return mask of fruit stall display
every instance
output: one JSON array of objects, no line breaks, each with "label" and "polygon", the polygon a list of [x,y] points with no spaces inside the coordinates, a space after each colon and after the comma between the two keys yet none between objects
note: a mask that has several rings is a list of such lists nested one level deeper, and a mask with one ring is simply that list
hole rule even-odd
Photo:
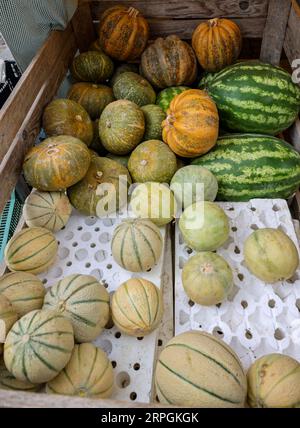
[{"label": "fruit stall display", "polygon": [[[291,63],[299,52],[299,21],[289,1],[265,0],[259,5],[253,2],[215,2],[211,6],[188,1],[183,8],[186,18],[178,16],[165,1],[159,11],[157,2],[124,2],[109,8],[106,1],[82,2],[66,31],[52,33],[21,79],[12,97],[0,112],[0,132],[5,137],[0,147],[0,177],[4,184],[0,197],[1,209],[21,173],[33,191],[27,196],[20,225],[6,247],[0,282],[0,397],[5,406],[13,406],[19,396],[26,403],[27,392],[40,392],[29,397],[41,407],[64,399],[60,396],[79,397],[89,406],[105,406],[109,397],[116,406],[135,406],[142,402],[149,406],[236,407],[299,407],[300,400],[299,305],[300,301],[298,223],[293,221],[287,202],[299,216],[300,154],[294,149],[300,146],[299,126],[300,88],[291,76]],[[68,69],[73,83],[63,98],[55,95]],[[260,59],[249,57],[251,41],[262,38]],[[47,137],[41,143],[33,145],[42,127]],[[279,67],[283,46],[288,60]],[[275,38],[271,29],[275,20],[279,32]],[[172,238],[175,243],[172,261]]]}]

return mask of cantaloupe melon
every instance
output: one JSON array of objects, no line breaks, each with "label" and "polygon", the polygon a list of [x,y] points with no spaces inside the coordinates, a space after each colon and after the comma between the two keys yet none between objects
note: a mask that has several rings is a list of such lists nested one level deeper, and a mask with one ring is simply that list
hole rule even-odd
[{"label": "cantaloupe melon", "polygon": [[9,301],[7,297],[2,294],[0,294],[0,343],[4,343],[5,340],[7,335],[11,328],[14,324],[17,321],[18,317],[17,313],[11,302]]},{"label": "cantaloupe melon", "polygon": [[92,398],[107,398],[111,396],[114,380],[113,369],[110,361],[104,352],[90,343],[83,343],[85,344],[75,345],[71,358],[67,365],[60,374],[46,385],[46,392],[50,393],[83,397]]},{"label": "cantaloupe melon", "polygon": [[116,326],[123,332],[131,336],[141,337],[150,333],[158,326],[161,321],[163,313],[163,302],[161,290],[159,289],[151,282],[142,278],[132,278],[120,285],[113,295],[111,307],[112,311],[112,318]]},{"label": "cantaloupe melon", "polygon": [[155,375],[156,389],[159,400],[162,404],[169,404],[177,406],[198,407],[234,408],[243,407],[246,399],[247,387],[246,377],[241,362],[233,350],[221,340],[208,333],[197,331],[190,331],[181,334],[170,340],[161,353],[158,360]]},{"label": "cantaloupe melon", "polygon": [[0,389],[11,390],[29,391],[32,392],[36,391],[40,389],[40,385],[36,385],[31,383],[27,381],[22,381],[18,380],[9,372],[5,366],[4,362],[1,358],[0,361]]},{"label": "cantaloupe melon", "polygon": [[45,296],[44,305],[44,309],[48,309],[57,311],[70,320],[73,326],[75,338],[77,342],[88,342],[94,340],[101,332],[109,319],[109,295],[104,286],[96,280],[93,276],[76,274],[72,274],[61,280],[49,289]]}]

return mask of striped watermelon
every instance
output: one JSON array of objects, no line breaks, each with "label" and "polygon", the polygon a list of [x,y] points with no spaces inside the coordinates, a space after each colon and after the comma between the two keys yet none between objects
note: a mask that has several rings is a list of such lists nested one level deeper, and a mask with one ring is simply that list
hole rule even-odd
[{"label": "striped watermelon", "polygon": [[15,378],[6,368],[4,363],[1,359],[0,362],[0,389],[11,390],[17,390],[28,391],[32,392],[37,391],[40,387],[40,385],[36,385],[31,383],[27,381],[20,381]]},{"label": "striped watermelon", "polygon": [[169,108],[171,102],[174,97],[179,94],[186,90],[190,89],[189,87],[185,86],[178,86],[174,87],[170,87],[165,89],[158,93],[156,101],[156,104],[160,106],[165,113]]},{"label": "striped watermelon", "polygon": [[298,189],[300,182],[300,156],[289,144],[277,138],[265,135],[249,134],[237,134],[220,137],[215,148],[207,154],[194,160],[193,164],[200,165],[210,170],[217,178],[219,187],[217,199],[224,201],[247,201],[253,198],[288,198]]},{"label": "striped watermelon", "polygon": [[246,62],[241,62],[226,68],[217,73],[213,78],[206,81],[206,89],[214,100],[217,105],[221,119],[221,123],[228,129],[233,131],[269,134],[274,135],[288,128],[295,121],[300,109],[300,88],[292,82],[291,75],[281,68],[255,61],[248,61]]}]

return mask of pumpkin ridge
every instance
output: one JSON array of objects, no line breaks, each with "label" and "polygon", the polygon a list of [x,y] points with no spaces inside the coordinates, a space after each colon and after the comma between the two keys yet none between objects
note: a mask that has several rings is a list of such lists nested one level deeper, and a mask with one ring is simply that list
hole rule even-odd
[{"label": "pumpkin ridge", "polygon": [[76,321],[77,321],[81,322],[90,327],[96,327],[96,323],[93,322],[88,319],[73,312],[69,309],[65,309],[65,312],[67,312],[72,315],[70,316],[76,319]]},{"label": "pumpkin ridge", "polygon": [[149,325],[153,324],[152,323],[151,318],[152,320],[150,306],[149,304],[148,295],[145,288],[143,281],[140,279],[138,279],[139,284],[140,283],[145,295],[147,304],[148,314]]},{"label": "pumpkin ridge", "polygon": [[37,331],[43,326],[54,319],[59,318],[64,318],[62,315],[55,313],[52,317],[48,318],[40,323],[41,324],[38,324],[34,330],[30,331],[29,330],[32,324],[33,318],[35,318],[35,316],[39,314],[38,310],[35,315],[33,317],[30,323],[27,328],[28,334],[31,335],[32,335]]},{"label": "pumpkin ridge", "polygon": [[137,230],[143,238],[144,242],[148,245],[148,249],[149,248],[153,258],[155,264],[157,262],[156,257],[150,242],[149,241],[145,235],[140,228],[137,228]]},{"label": "pumpkin ridge", "polygon": [[91,389],[96,386],[98,382],[100,382],[104,375],[107,369],[109,368],[110,362],[111,361],[107,360],[107,364],[105,368],[99,377],[92,385],[90,385],[89,389]]},{"label": "pumpkin ridge", "polygon": [[[13,262],[14,265],[20,263],[29,259],[32,258],[38,254],[39,254],[46,249],[51,245],[56,243],[56,239],[55,238],[45,246],[34,253],[33,253],[28,256],[24,258]],[[32,241],[40,237],[36,237],[31,240]],[[29,241],[26,243],[22,245],[25,246]],[[23,269],[25,270],[24,271],[28,270],[28,269]],[[20,249],[21,245],[20,247],[17,249]],[[45,262],[48,263],[49,261]],[[31,268],[29,269],[30,270],[33,268]],[[36,266],[35,269],[37,268]],[[42,236],[44,236],[43,234]],[[44,262],[43,264],[45,264]]]},{"label": "pumpkin ridge", "polygon": [[[90,379],[92,373],[95,366],[95,363],[97,359],[98,352],[96,346],[95,349],[93,361],[88,375],[84,384],[84,387],[88,388],[87,385]],[[80,354],[80,349],[79,352]]]},{"label": "pumpkin ridge", "polygon": [[31,349],[36,358],[38,358],[48,369],[57,373],[58,371],[58,370],[54,368],[54,367],[38,354],[31,343],[32,342],[28,342],[28,345]]},{"label": "pumpkin ridge", "polygon": [[65,353],[69,354],[69,350],[66,349],[59,346],[53,345],[49,343],[48,343],[38,340],[31,338],[30,341],[44,346],[49,348],[55,350]]},{"label": "pumpkin ridge", "polygon": [[[91,285],[97,285],[99,284],[98,281],[94,280],[95,281],[85,283],[85,284],[80,285],[80,287],[79,287],[74,290],[69,294],[64,293],[65,299],[66,300],[70,301],[71,298],[80,291],[86,287],[89,287]],[[73,305],[73,302],[72,303]]]},{"label": "pumpkin ridge", "polygon": [[156,298],[156,303],[157,301],[156,305],[155,314],[153,319],[153,323],[155,323],[158,315],[158,311],[160,304],[160,299],[159,292],[155,286],[154,290],[155,288]]},{"label": "pumpkin ridge", "polygon": [[[121,262],[124,269],[126,267],[126,263],[124,261],[124,250],[125,240],[128,233],[130,229],[130,227],[129,225],[125,231],[124,229],[124,233],[121,246],[121,252],[120,250],[121,256]],[[120,229],[121,231],[122,233],[122,229]]]}]

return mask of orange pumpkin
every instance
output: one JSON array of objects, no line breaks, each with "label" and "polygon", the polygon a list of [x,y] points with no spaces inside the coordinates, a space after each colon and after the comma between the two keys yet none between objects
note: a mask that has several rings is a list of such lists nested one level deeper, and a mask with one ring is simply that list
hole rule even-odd
[{"label": "orange pumpkin", "polygon": [[175,97],[171,102],[170,107],[167,111],[167,118],[162,122],[163,132],[163,139],[176,154],[183,157],[195,157],[203,154],[207,152],[215,145],[218,135],[218,130],[219,120],[217,108],[215,104],[208,94],[204,91],[195,89],[191,89],[183,92]]},{"label": "orange pumpkin", "polygon": [[214,18],[198,25],[192,36],[192,45],[200,64],[204,70],[211,72],[216,72],[236,61],[241,51],[242,39],[240,30],[237,24],[228,19],[218,18]]},{"label": "orange pumpkin", "polygon": [[119,61],[133,60],[139,57],[146,47],[149,36],[149,27],[146,20],[136,8],[117,5],[106,10],[103,14],[100,20],[99,31],[99,39],[100,45],[104,52],[111,57]]}]

